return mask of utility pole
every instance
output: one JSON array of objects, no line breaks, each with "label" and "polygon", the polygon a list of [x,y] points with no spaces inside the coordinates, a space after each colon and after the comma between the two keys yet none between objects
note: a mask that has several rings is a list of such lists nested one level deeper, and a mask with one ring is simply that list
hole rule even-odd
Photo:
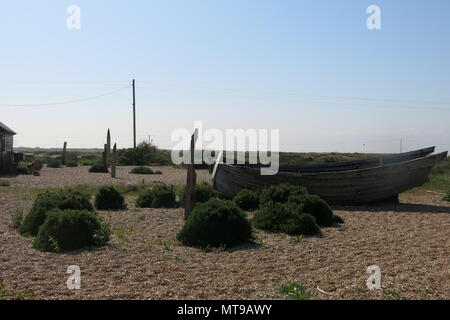
[{"label": "utility pole", "polygon": [[135,109],[136,105],[135,96],[135,79],[132,80],[133,99],[133,130],[134,144],[134,148],[136,148],[136,113]]}]

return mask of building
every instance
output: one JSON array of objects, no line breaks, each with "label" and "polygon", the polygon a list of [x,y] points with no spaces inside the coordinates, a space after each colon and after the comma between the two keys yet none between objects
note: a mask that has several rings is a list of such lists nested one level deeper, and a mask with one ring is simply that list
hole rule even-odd
[{"label": "building", "polygon": [[0,122],[0,171],[10,169],[14,161],[13,146],[13,136],[17,134],[5,125]]}]

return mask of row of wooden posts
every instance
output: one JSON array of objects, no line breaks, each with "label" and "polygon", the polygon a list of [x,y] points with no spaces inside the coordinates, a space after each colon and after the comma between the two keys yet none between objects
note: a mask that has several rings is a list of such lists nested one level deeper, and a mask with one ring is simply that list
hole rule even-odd
[{"label": "row of wooden posts", "polygon": [[[198,129],[195,129],[191,137],[190,148],[190,162],[187,166],[186,194],[185,201],[185,205],[184,218],[187,219],[191,212],[195,204],[195,195],[196,175],[194,163],[194,159],[195,145],[198,138]],[[105,169],[111,166],[111,177],[116,178],[117,149],[116,142],[113,147],[111,153],[111,139],[110,128],[107,132],[106,144],[104,144],[104,150],[102,154],[102,162]],[[64,165],[66,163],[66,159],[67,142],[64,141],[62,161]]]}]

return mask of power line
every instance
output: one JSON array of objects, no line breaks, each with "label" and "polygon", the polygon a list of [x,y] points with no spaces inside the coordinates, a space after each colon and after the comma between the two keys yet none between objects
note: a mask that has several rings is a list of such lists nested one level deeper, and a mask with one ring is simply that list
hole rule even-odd
[{"label": "power line", "polygon": [[218,96],[223,96],[235,98],[251,99],[260,100],[266,101],[267,100],[288,102],[291,103],[304,103],[327,104],[347,106],[367,107],[376,108],[389,108],[410,109],[433,110],[437,110],[450,111],[450,107],[447,108],[443,107],[429,107],[409,106],[387,105],[361,104],[341,102],[320,101],[306,100],[289,99],[269,97],[244,96],[242,95],[232,95],[216,93],[186,91],[184,91],[169,89],[158,89],[147,87],[138,87],[140,88],[149,90],[173,92],[193,94],[207,95]]},{"label": "power line", "polygon": [[129,88],[130,88],[130,86],[126,86],[106,93],[94,96],[68,101],[58,102],[49,103],[29,104],[0,104],[0,106],[7,107],[32,107],[49,106],[62,105],[76,103],[88,101],[97,99],[117,93]]},{"label": "power line", "polygon": [[[189,88],[201,88],[205,89],[226,91],[243,92],[252,92],[273,95],[290,95],[295,96],[310,97],[332,99],[358,100],[372,101],[389,102],[397,102],[419,104],[437,104],[450,105],[450,101],[435,101],[413,100],[387,99],[368,97],[333,96],[325,95],[300,94],[300,93],[285,91],[271,91],[263,90],[245,89],[240,89],[222,88],[205,86],[195,85],[191,87],[179,84],[166,84],[160,84],[163,86],[171,86]],[[147,83],[156,83],[158,82],[144,81],[140,82]]]}]

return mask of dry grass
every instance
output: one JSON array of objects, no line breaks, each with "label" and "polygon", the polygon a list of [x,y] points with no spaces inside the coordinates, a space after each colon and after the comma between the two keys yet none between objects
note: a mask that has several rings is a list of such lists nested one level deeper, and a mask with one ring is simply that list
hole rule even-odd
[{"label": "dry grass", "polygon": [[[31,239],[22,237],[10,227],[10,212],[16,208],[17,200],[14,194],[0,191],[0,281],[3,285],[6,298],[14,298],[13,292],[25,292],[30,296],[40,299],[281,299],[286,297],[278,291],[281,285],[293,281],[300,283],[304,288],[305,294],[312,299],[449,299],[448,267],[449,247],[450,203],[441,201],[439,195],[429,193],[401,195],[402,204],[371,207],[337,207],[335,211],[347,221],[342,227],[323,228],[323,237],[296,238],[280,234],[272,234],[255,230],[255,241],[227,251],[219,250],[208,252],[182,246],[174,239],[183,222],[183,209],[140,209],[134,207],[133,198],[127,198],[128,211],[104,211],[100,213],[111,225],[114,231],[109,245],[102,248],[61,254],[38,252],[31,247]],[[23,176],[12,179],[13,187],[48,187],[56,176],[58,186],[81,183],[104,184],[112,180],[102,175],[87,181],[87,168],[45,169],[41,177]],[[367,290],[367,267],[374,264],[379,265],[382,273],[382,290]],[[81,289],[72,291],[66,287],[68,265],[81,266],[82,278]],[[156,178],[171,183],[184,183],[185,173],[182,169],[156,168],[165,174]],[[20,203],[27,210],[32,202],[25,200]],[[125,167],[118,173],[124,175],[130,169]],[[199,176],[206,180],[207,172],[200,172]],[[62,174],[54,174],[52,169]],[[321,293],[316,287],[327,293]]]}]

